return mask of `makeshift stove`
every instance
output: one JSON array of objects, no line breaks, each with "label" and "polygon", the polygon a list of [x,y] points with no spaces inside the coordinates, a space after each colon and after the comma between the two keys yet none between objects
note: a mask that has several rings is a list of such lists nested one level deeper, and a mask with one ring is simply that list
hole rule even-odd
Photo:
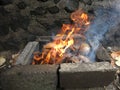
[{"label": "makeshift stove", "polygon": [[[106,31],[99,33],[101,35],[99,36],[94,35],[95,33],[93,27],[95,26],[89,27],[90,23],[90,19],[87,15],[87,14],[80,10],[76,11],[71,14],[71,18],[73,22],[72,24],[63,24],[62,31],[58,34],[55,36],[40,36],[38,42],[34,41],[35,42],[29,42],[26,46],[23,51],[19,56],[15,64],[15,67],[3,73],[2,74],[2,81],[3,90],[9,90],[7,89],[14,90],[54,90],[58,89],[63,90],[78,90],[82,89],[82,90],[91,88],[94,90],[103,89],[113,83],[115,77],[116,69],[109,63],[111,62],[96,62],[95,59],[95,54],[97,49],[99,45],[99,40],[103,39],[100,36],[102,36]],[[111,19],[107,18],[107,21],[111,23]],[[42,46],[43,46],[42,52],[38,52],[40,51]],[[88,31],[89,29],[93,29],[93,31]],[[113,90],[114,86],[110,89]]]}]

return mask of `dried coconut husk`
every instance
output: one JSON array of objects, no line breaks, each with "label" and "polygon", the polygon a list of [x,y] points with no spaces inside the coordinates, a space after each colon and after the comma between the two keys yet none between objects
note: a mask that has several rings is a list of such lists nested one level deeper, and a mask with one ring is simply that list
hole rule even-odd
[{"label": "dried coconut husk", "polygon": [[115,64],[118,66],[120,66],[120,51],[115,51],[117,52],[113,52],[112,51],[111,56],[115,61]]}]

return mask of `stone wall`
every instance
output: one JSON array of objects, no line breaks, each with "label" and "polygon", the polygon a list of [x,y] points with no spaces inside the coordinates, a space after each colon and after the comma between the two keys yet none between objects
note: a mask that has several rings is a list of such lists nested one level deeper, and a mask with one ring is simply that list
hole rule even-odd
[{"label": "stone wall", "polygon": [[[60,28],[63,23],[71,23],[71,21],[69,17],[72,12],[80,8],[81,8],[86,12],[90,14],[95,15],[94,11],[97,7],[101,6],[105,7],[109,6],[112,2],[113,0],[109,1],[111,0],[0,0],[0,23],[0,51],[5,50],[18,50],[24,47],[24,46],[28,41],[32,41],[36,39],[36,36],[48,35],[52,35],[53,32],[54,34],[58,32]],[[116,36],[120,37],[119,35]],[[117,32],[118,34],[118,31]]]}]

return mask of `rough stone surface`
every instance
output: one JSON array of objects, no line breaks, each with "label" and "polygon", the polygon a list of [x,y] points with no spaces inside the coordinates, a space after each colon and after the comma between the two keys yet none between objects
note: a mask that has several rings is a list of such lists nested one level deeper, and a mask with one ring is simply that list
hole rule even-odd
[{"label": "rough stone surface", "polygon": [[54,3],[56,4],[61,0],[54,0]]},{"label": "rough stone surface", "polygon": [[38,23],[37,23],[33,20],[32,19],[28,28],[28,30],[32,35],[36,35],[41,36],[45,35],[47,32],[45,31],[46,29],[44,26]]},{"label": "rough stone surface", "polygon": [[12,3],[12,0],[0,0],[0,5],[6,5]]},{"label": "rough stone surface", "polygon": [[59,8],[57,6],[53,6],[53,7],[48,8],[48,10],[51,14],[55,14],[59,12]]},{"label": "rough stone surface", "polygon": [[[12,13],[17,11],[18,10],[17,6],[12,4],[7,4],[9,5],[5,5],[4,8],[7,12]],[[1,12],[3,12],[2,10]]]},{"label": "rough stone surface", "polygon": [[109,85],[110,83],[114,81],[115,73],[116,73],[116,69],[113,68],[110,64],[111,63],[105,62],[100,62],[98,63],[90,63],[84,64],[86,63],[78,64],[61,64],[60,67],[60,87],[63,88],[86,88],[101,87]]},{"label": "rough stone surface", "polygon": [[40,1],[45,2],[49,0],[37,0]]},{"label": "rough stone surface", "polygon": [[20,28],[17,28],[18,31],[13,32],[13,30],[12,32],[10,28],[9,30],[9,34],[8,34],[4,36],[0,37],[0,41],[1,45],[3,48],[1,48],[1,51],[8,50],[16,51],[24,48],[24,47],[27,43],[29,41],[33,41],[35,38],[35,36],[29,34],[24,30]]},{"label": "rough stone surface", "polygon": [[3,90],[56,90],[57,78],[57,72],[58,66],[56,65],[27,65],[29,66],[25,65],[27,66],[16,66],[6,71],[1,74],[0,78],[2,89]]},{"label": "rough stone surface", "polygon": [[5,26],[0,26],[0,30],[3,30],[4,28],[4,31],[0,31],[0,36],[3,36],[9,33],[9,31],[7,27]]},{"label": "rough stone surface", "polygon": [[37,7],[34,11],[31,11],[31,15],[43,15],[47,12],[45,8],[41,7]]},{"label": "rough stone surface", "polygon": [[90,5],[92,4],[92,1],[90,0],[83,0],[84,3]]},{"label": "rough stone surface", "polygon": [[25,9],[27,5],[26,4],[26,3],[22,1],[23,2],[18,3],[17,5],[19,9]]},{"label": "rough stone surface", "polygon": [[79,0],[70,0],[66,1],[65,11],[66,10],[68,12],[72,12],[78,9],[79,5]]}]

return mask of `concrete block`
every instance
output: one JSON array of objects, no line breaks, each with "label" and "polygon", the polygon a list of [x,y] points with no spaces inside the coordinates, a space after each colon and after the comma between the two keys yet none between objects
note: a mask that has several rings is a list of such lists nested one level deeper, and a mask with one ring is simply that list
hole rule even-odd
[{"label": "concrete block", "polygon": [[[116,86],[112,83],[111,84],[105,87],[100,87],[88,88],[78,88],[74,89],[76,88],[73,89],[69,88],[71,89],[68,88],[63,90],[117,90]],[[61,88],[61,90],[62,90],[62,89]]]},{"label": "concrete block", "polygon": [[103,87],[108,85],[112,82],[113,82],[115,76],[116,70],[116,69],[111,66],[110,63],[106,62],[98,62],[94,63],[86,63],[78,64],[68,63],[62,64],[61,63],[59,72],[60,74],[60,87],[63,88],[88,88],[99,87]]},{"label": "concrete block", "polygon": [[31,64],[33,56],[33,52],[38,51],[39,51],[39,42],[33,41],[35,42],[30,42],[26,45],[24,49],[21,53],[16,61],[15,65],[27,65]]},{"label": "concrete block", "polygon": [[25,65],[21,66],[17,66],[10,69],[2,73],[1,72],[0,80],[2,88],[2,90],[56,90],[57,82],[57,75],[58,65]]},{"label": "concrete block", "polygon": [[80,88],[74,89],[76,88],[72,89],[63,89],[66,90],[105,90],[105,88],[103,87],[99,87],[95,88]]}]

